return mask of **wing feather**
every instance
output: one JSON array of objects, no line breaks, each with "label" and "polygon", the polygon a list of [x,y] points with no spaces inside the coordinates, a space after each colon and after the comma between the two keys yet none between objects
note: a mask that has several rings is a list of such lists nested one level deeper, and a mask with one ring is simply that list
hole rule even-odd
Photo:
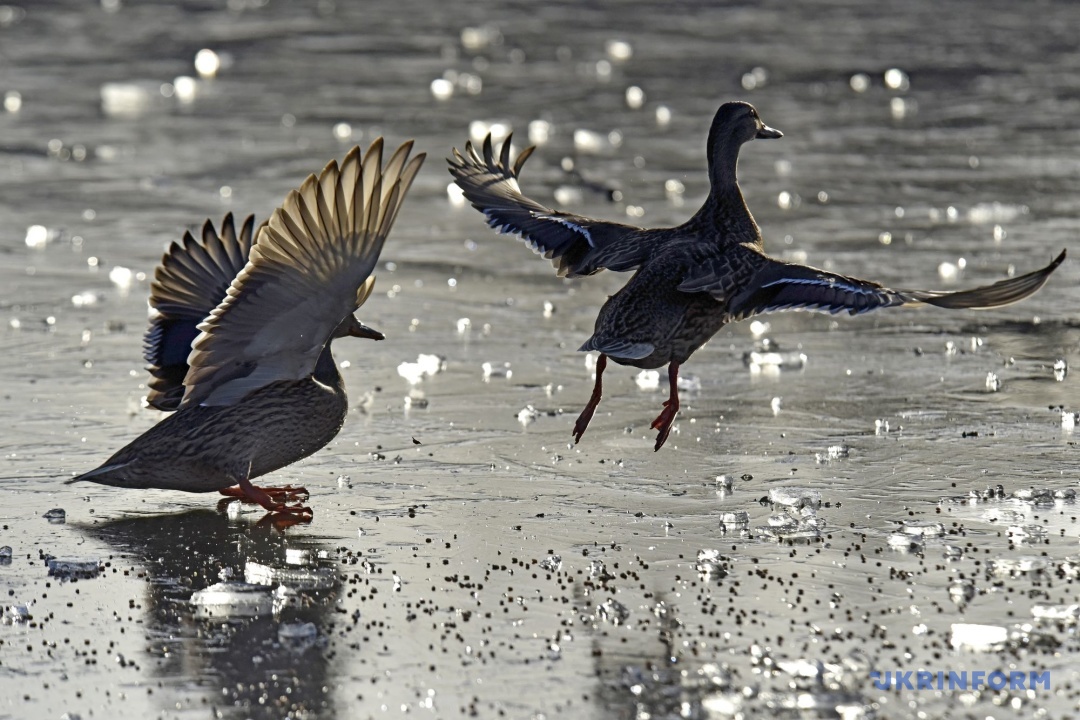
[{"label": "wing feather", "polygon": [[225,297],[231,282],[246,264],[254,237],[254,216],[249,216],[237,232],[231,212],[222,221],[219,233],[209,219],[204,223],[198,240],[188,231],[180,242],[172,242],[156,270],[149,301],[152,311],[150,325],[144,337],[144,355],[151,377],[148,386],[147,402],[151,406],[165,411],[176,410],[183,396],[184,390],[183,382],[188,370],[187,360],[192,343],[199,333],[197,327]]},{"label": "wing feather", "polygon": [[730,296],[729,312],[736,320],[761,313],[789,310],[803,310],[831,313],[847,312],[853,315],[889,307],[927,304],[950,309],[986,309],[1004,306],[1023,300],[1039,290],[1066,257],[1064,249],[1050,264],[1038,270],[988,285],[960,291],[895,290],[873,282],[831,273],[806,266],[770,261],[747,284],[748,289]]},{"label": "wing feather", "polygon": [[228,405],[270,382],[310,377],[320,353],[340,323],[361,304],[371,292],[371,275],[406,192],[425,157],[422,153],[409,160],[412,143],[404,143],[385,168],[381,166],[382,140],[373,141],[359,163],[359,148],[352,149],[340,166],[331,161],[318,177],[312,175],[286,197],[259,235],[247,263],[232,282],[225,298],[202,322],[189,359],[190,369],[184,380],[186,391],[181,404]]},{"label": "wing feather", "polygon": [[655,248],[656,235],[640,228],[618,223],[596,220],[551,209],[523,195],[518,180],[521,169],[535,147],[526,148],[511,165],[511,137],[507,137],[496,157],[490,134],[482,144],[482,155],[471,142],[466,143],[464,154],[455,149],[448,160],[450,172],[468,200],[485,216],[489,225],[500,232],[518,235],[535,252],[551,260],[559,276],[574,277],[593,274],[602,270],[626,271],[637,268]]}]

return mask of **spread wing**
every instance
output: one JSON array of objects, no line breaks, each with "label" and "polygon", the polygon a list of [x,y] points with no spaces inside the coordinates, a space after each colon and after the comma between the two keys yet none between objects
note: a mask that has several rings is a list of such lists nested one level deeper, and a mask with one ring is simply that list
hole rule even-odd
[{"label": "spread wing", "polygon": [[730,297],[729,312],[734,318],[741,319],[755,314],[785,310],[808,310],[835,314],[844,311],[854,315],[885,307],[926,304],[951,309],[986,309],[1009,305],[1030,296],[1042,287],[1053,272],[1064,261],[1066,254],[1064,250],[1046,267],[1023,275],[972,289],[952,292],[916,290],[894,290],[872,282],[831,273],[804,266],[772,261],[757,272],[748,284],[748,288]]},{"label": "spread wing", "polygon": [[375,140],[361,159],[359,146],[350,151],[340,166],[333,160],[318,177],[310,176],[299,189],[291,192],[260,232],[245,267],[232,282],[225,298],[198,327],[201,333],[193,344],[182,404],[229,405],[271,382],[302,379],[313,374],[317,359],[339,324],[359,307],[371,289],[371,275],[404,198],[424,159],[423,153],[408,161],[413,142],[404,143],[382,168],[382,138]]},{"label": "spread wing", "polygon": [[623,271],[634,269],[643,262],[651,248],[647,231],[628,225],[596,220],[550,209],[524,196],[521,192],[518,179],[522,166],[536,147],[528,147],[510,164],[511,137],[507,137],[496,159],[490,134],[484,141],[481,155],[469,141],[466,145],[464,155],[455,149],[448,160],[450,172],[472,205],[486,216],[489,225],[499,231],[518,235],[536,252],[551,260],[559,276],[574,277],[593,274],[604,269]]},{"label": "spread wing", "polygon": [[176,410],[184,394],[183,382],[189,368],[187,360],[192,343],[199,333],[197,327],[225,297],[231,282],[246,264],[253,241],[254,217],[249,215],[237,233],[231,212],[222,221],[220,235],[209,219],[203,226],[200,241],[186,231],[182,240],[171,244],[156,270],[150,293],[149,303],[152,310],[150,325],[144,337],[144,355],[152,378],[148,384],[147,403],[153,407],[167,411]]}]

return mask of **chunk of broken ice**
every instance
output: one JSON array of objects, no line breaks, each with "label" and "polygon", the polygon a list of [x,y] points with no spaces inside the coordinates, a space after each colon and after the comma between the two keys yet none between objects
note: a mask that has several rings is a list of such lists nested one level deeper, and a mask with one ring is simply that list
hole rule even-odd
[{"label": "chunk of broken ice", "polygon": [[815,540],[821,537],[821,530],[808,523],[795,522],[787,525],[769,526],[759,526],[755,528],[755,534],[761,538],[779,541],[804,540]]},{"label": "chunk of broken ice", "polygon": [[512,377],[511,362],[496,363],[486,362],[481,365],[484,380],[487,381],[493,378],[504,378],[508,379]]},{"label": "chunk of broken ice", "polygon": [[1020,556],[1013,558],[1005,558],[986,561],[986,567],[990,573],[997,576],[1014,576],[1022,574],[1036,574],[1041,573],[1049,567],[1048,558],[1036,556]]},{"label": "chunk of broken ice", "polygon": [[918,520],[908,520],[903,522],[901,530],[903,533],[924,538],[936,538],[945,535],[945,528],[943,524],[939,522]]},{"label": "chunk of broken ice", "polygon": [[541,413],[535,409],[533,405],[529,404],[517,413],[517,421],[526,427],[536,421],[540,417]]},{"label": "chunk of broken ice", "polygon": [[54,508],[43,514],[43,517],[54,524],[61,524],[66,522],[66,511],[61,508]]},{"label": "chunk of broken ice", "polygon": [[744,365],[754,374],[763,373],[773,373],[783,370],[800,370],[804,368],[807,362],[806,354],[798,351],[755,350],[744,353],[743,358]]},{"label": "chunk of broken ice", "polygon": [[965,649],[984,652],[991,652],[1003,649],[1008,639],[1008,631],[1005,627],[993,625],[954,623],[951,627],[951,644],[956,649]]},{"label": "chunk of broken ice", "polygon": [[896,532],[890,534],[887,539],[887,543],[889,547],[895,550],[916,552],[922,549],[923,545],[923,541],[920,536],[910,535],[903,532]]},{"label": "chunk of broken ice", "polygon": [[13,604],[4,608],[2,616],[2,623],[6,625],[12,625],[26,622],[32,618],[30,608],[33,604],[33,600],[23,604]]},{"label": "chunk of broken ice", "polygon": [[93,578],[101,572],[101,560],[84,560],[51,558],[47,562],[49,576],[65,579]]},{"label": "chunk of broken ice", "polygon": [[1059,382],[1064,381],[1068,373],[1068,364],[1066,360],[1062,359],[1057,359],[1053,365],[1053,371],[1055,380]]},{"label": "chunk of broken ice", "polygon": [[613,598],[609,598],[596,606],[596,612],[598,619],[609,622],[614,625],[624,624],[630,615],[630,611],[627,607],[617,600]]},{"label": "chunk of broken ice", "polygon": [[558,555],[549,555],[539,563],[541,569],[550,572],[556,572],[560,570],[562,566],[562,558]]},{"label": "chunk of broken ice", "polygon": [[1070,624],[1074,624],[1080,621],[1080,605],[1074,604],[1049,605],[1037,604],[1032,607],[1032,616],[1037,620],[1060,622],[1064,622]]},{"label": "chunk of broken ice", "polygon": [[331,568],[322,568],[314,566],[295,566],[279,568],[248,560],[245,565],[244,574],[246,582],[255,585],[284,585],[299,590],[323,590],[335,587],[337,583],[337,576]]},{"label": "chunk of broken ice", "polygon": [[720,518],[720,530],[725,533],[742,532],[748,530],[750,521],[748,513],[744,511],[731,511],[721,513]]},{"label": "chunk of broken ice", "polygon": [[266,585],[232,582],[221,582],[193,593],[190,602],[194,606],[197,617],[223,619],[269,616],[273,609],[273,600],[270,588]]},{"label": "chunk of broken ice", "polygon": [[1017,543],[1028,543],[1037,542],[1047,537],[1048,533],[1046,529],[1042,526],[1034,524],[1028,524],[1024,525],[1016,525],[1008,527],[1008,537]]},{"label": "chunk of broken ice", "polygon": [[798,508],[807,507],[818,508],[822,504],[820,491],[804,488],[790,487],[770,488],[769,495],[770,503],[787,507]]}]

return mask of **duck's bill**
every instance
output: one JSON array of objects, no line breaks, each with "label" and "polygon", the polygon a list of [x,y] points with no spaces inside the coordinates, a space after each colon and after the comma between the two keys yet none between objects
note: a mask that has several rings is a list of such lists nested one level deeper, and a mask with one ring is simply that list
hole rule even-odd
[{"label": "duck's bill", "polygon": [[363,338],[375,340],[385,340],[384,334],[370,327],[358,322],[353,322],[349,329],[349,335],[353,337]]},{"label": "duck's bill", "polygon": [[763,125],[758,131],[755,137],[758,139],[777,139],[783,137],[783,132],[765,125]]},{"label": "duck's bill", "polygon": [[1005,306],[1027,298],[1039,290],[1067,256],[1064,249],[1050,264],[1039,270],[985,286],[957,292],[901,291],[907,296],[916,301],[940,307],[952,309],[985,309]]}]

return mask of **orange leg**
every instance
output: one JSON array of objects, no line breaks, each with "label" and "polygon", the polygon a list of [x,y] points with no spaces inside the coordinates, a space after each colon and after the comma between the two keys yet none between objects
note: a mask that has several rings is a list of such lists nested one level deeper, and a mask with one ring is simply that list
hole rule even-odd
[{"label": "orange leg", "polygon": [[670,388],[668,400],[663,403],[664,409],[652,423],[651,427],[659,431],[654,451],[658,451],[664,444],[669,435],[670,429],[680,407],[677,388],[678,372],[680,364],[676,362],[670,362],[668,371]]},{"label": "orange leg", "polygon": [[285,503],[292,500],[300,500],[301,493],[305,499],[308,495],[305,488],[262,488],[254,486],[249,479],[251,463],[247,471],[238,481],[239,491],[231,488],[221,491],[225,495],[238,497],[242,500],[256,503],[272,513],[279,513],[311,518],[313,512],[310,508],[300,504],[290,505]]},{"label": "orange leg", "polygon": [[606,367],[607,361],[607,356],[601,352],[597,361],[596,368],[596,378],[593,391],[590,400],[579,416],[572,432],[575,438],[575,444],[579,441],[587,428],[602,397],[602,375]]},{"label": "orange leg", "polygon": [[[280,502],[289,502],[306,500],[310,494],[304,487],[292,487],[290,484],[280,488],[274,487],[262,487],[252,486],[256,489],[264,492],[275,501]],[[221,495],[251,502],[257,502],[246,494],[242,487],[238,485],[232,487],[226,488],[219,491]]]}]

